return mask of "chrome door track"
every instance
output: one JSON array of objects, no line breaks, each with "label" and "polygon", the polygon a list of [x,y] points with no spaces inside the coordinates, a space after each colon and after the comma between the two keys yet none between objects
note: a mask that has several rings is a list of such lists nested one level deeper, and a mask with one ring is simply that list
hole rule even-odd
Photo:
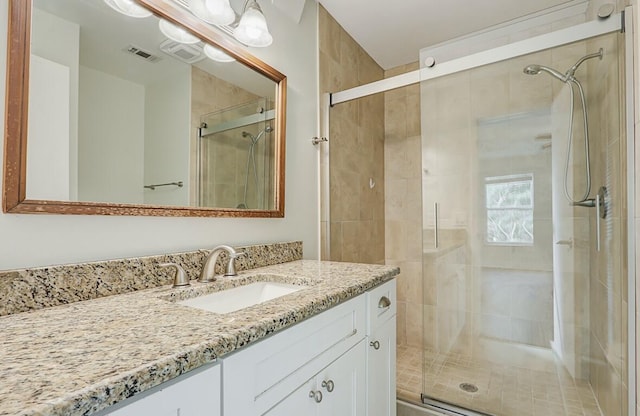
[{"label": "chrome door track", "polygon": [[423,405],[427,408],[438,412],[444,415],[451,416],[496,416],[491,414],[476,411],[462,407],[449,403],[434,399],[424,394],[421,394],[421,400]]}]

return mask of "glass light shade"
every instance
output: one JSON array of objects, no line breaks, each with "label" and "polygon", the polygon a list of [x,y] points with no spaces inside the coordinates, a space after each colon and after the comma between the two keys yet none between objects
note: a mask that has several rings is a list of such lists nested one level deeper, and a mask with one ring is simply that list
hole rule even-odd
[{"label": "glass light shade", "polygon": [[208,44],[205,44],[203,49],[206,56],[211,59],[218,62],[232,62],[236,60],[218,48]]},{"label": "glass light shade", "polygon": [[122,14],[126,15],[130,17],[139,18],[145,18],[151,16],[153,13],[146,9],[132,0],[104,0],[106,4],[114,10]]},{"label": "glass light shade", "polygon": [[189,8],[193,14],[205,22],[217,25],[229,25],[235,21],[236,17],[235,13],[231,7],[228,0],[189,0]]},{"label": "glass light shade", "polygon": [[177,42],[185,44],[194,44],[200,42],[200,39],[182,28],[173,24],[165,19],[159,19],[159,28],[162,33],[168,38]]},{"label": "glass light shade", "polygon": [[251,1],[244,12],[237,27],[234,31],[234,37],[239,41],[249,46],[256,47],[264,47],[268,46],[272,43],[273,39],[268,30],[266,20],[259,6],[255,1]]}]

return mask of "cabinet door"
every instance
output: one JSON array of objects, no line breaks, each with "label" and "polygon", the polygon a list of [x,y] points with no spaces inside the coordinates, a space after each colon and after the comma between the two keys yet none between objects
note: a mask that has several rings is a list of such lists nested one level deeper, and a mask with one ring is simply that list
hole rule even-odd
[{"label": "cabinet door", "polygon": [[146,393],[142,393],[140,397],[134,397],[99,414],[114,416],[143,416],[147,415],[160,416],[221,416],[220,383],[221,383],[220,366],[215,366],[201,371],[196,370],[179,377],[172,382],[168,382],[157,387]]},{"label": "cabinet door", "polygon": [[317,416],[317,405],[315,401],[315,396],[310,398],[310,392],[317,392],[315,378],[308,381],[301,386],[290,395],[267,412],[262,415],[265,416]]},{"label": "cabinet door", "polygon": [[366,416],[366,339],[358,344],[318,374],[316,378],[317,387],[324,396],[318,406],[318,416]]},{"label": "cabinet door", "polygon": [[368,408],[367,413],[368,416],[396,416],[396,323],[395,316],[378,327],[367,341],[367,404]]}]

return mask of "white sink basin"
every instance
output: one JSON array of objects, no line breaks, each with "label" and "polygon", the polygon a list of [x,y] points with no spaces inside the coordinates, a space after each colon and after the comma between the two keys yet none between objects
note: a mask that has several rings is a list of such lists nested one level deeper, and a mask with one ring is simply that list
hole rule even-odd
[{"label": "white sink basin", "polygon": [[295,292],[306,288],[306,286],[297,285],[275,282],[256,282],[253,283],[217,292],[178,302],[179,304],[221,314],[229,313]]}]

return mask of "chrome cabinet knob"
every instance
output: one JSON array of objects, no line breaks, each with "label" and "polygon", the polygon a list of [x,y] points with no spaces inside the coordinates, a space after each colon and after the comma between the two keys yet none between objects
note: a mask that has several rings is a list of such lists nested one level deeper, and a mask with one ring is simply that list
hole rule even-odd
[{"label": "chrome cabinet knob", "polygon": [[390,299],[388,297],[384,296],[382,296],[379,301],[378,306],[379,309],[385,309],[389,307],[390,307],[391,303]]},{"label": "chrome cabinet knob", "polygon": [[323,381],[321,385],[324,389],[325,387],[328,392],[332,392],[333,391],[335,386],[333,381],[331,380],[327,380],[329,381]]},{"label": "chrome cabinet knob", "polygon": [[319,391],[315,391],[311,390],[309,393],[309,397],[313,399],[316,403],[320,403],[322,401],[323,395],[322,397],[322,392],[318,390]]},{"label": "chrome cabinet knob", "polygon": [[380,342],[378,341],[372,341],[371,343],[370,341],[370,346],[371,346],[376,350],[378,350],[380,347]]}]

